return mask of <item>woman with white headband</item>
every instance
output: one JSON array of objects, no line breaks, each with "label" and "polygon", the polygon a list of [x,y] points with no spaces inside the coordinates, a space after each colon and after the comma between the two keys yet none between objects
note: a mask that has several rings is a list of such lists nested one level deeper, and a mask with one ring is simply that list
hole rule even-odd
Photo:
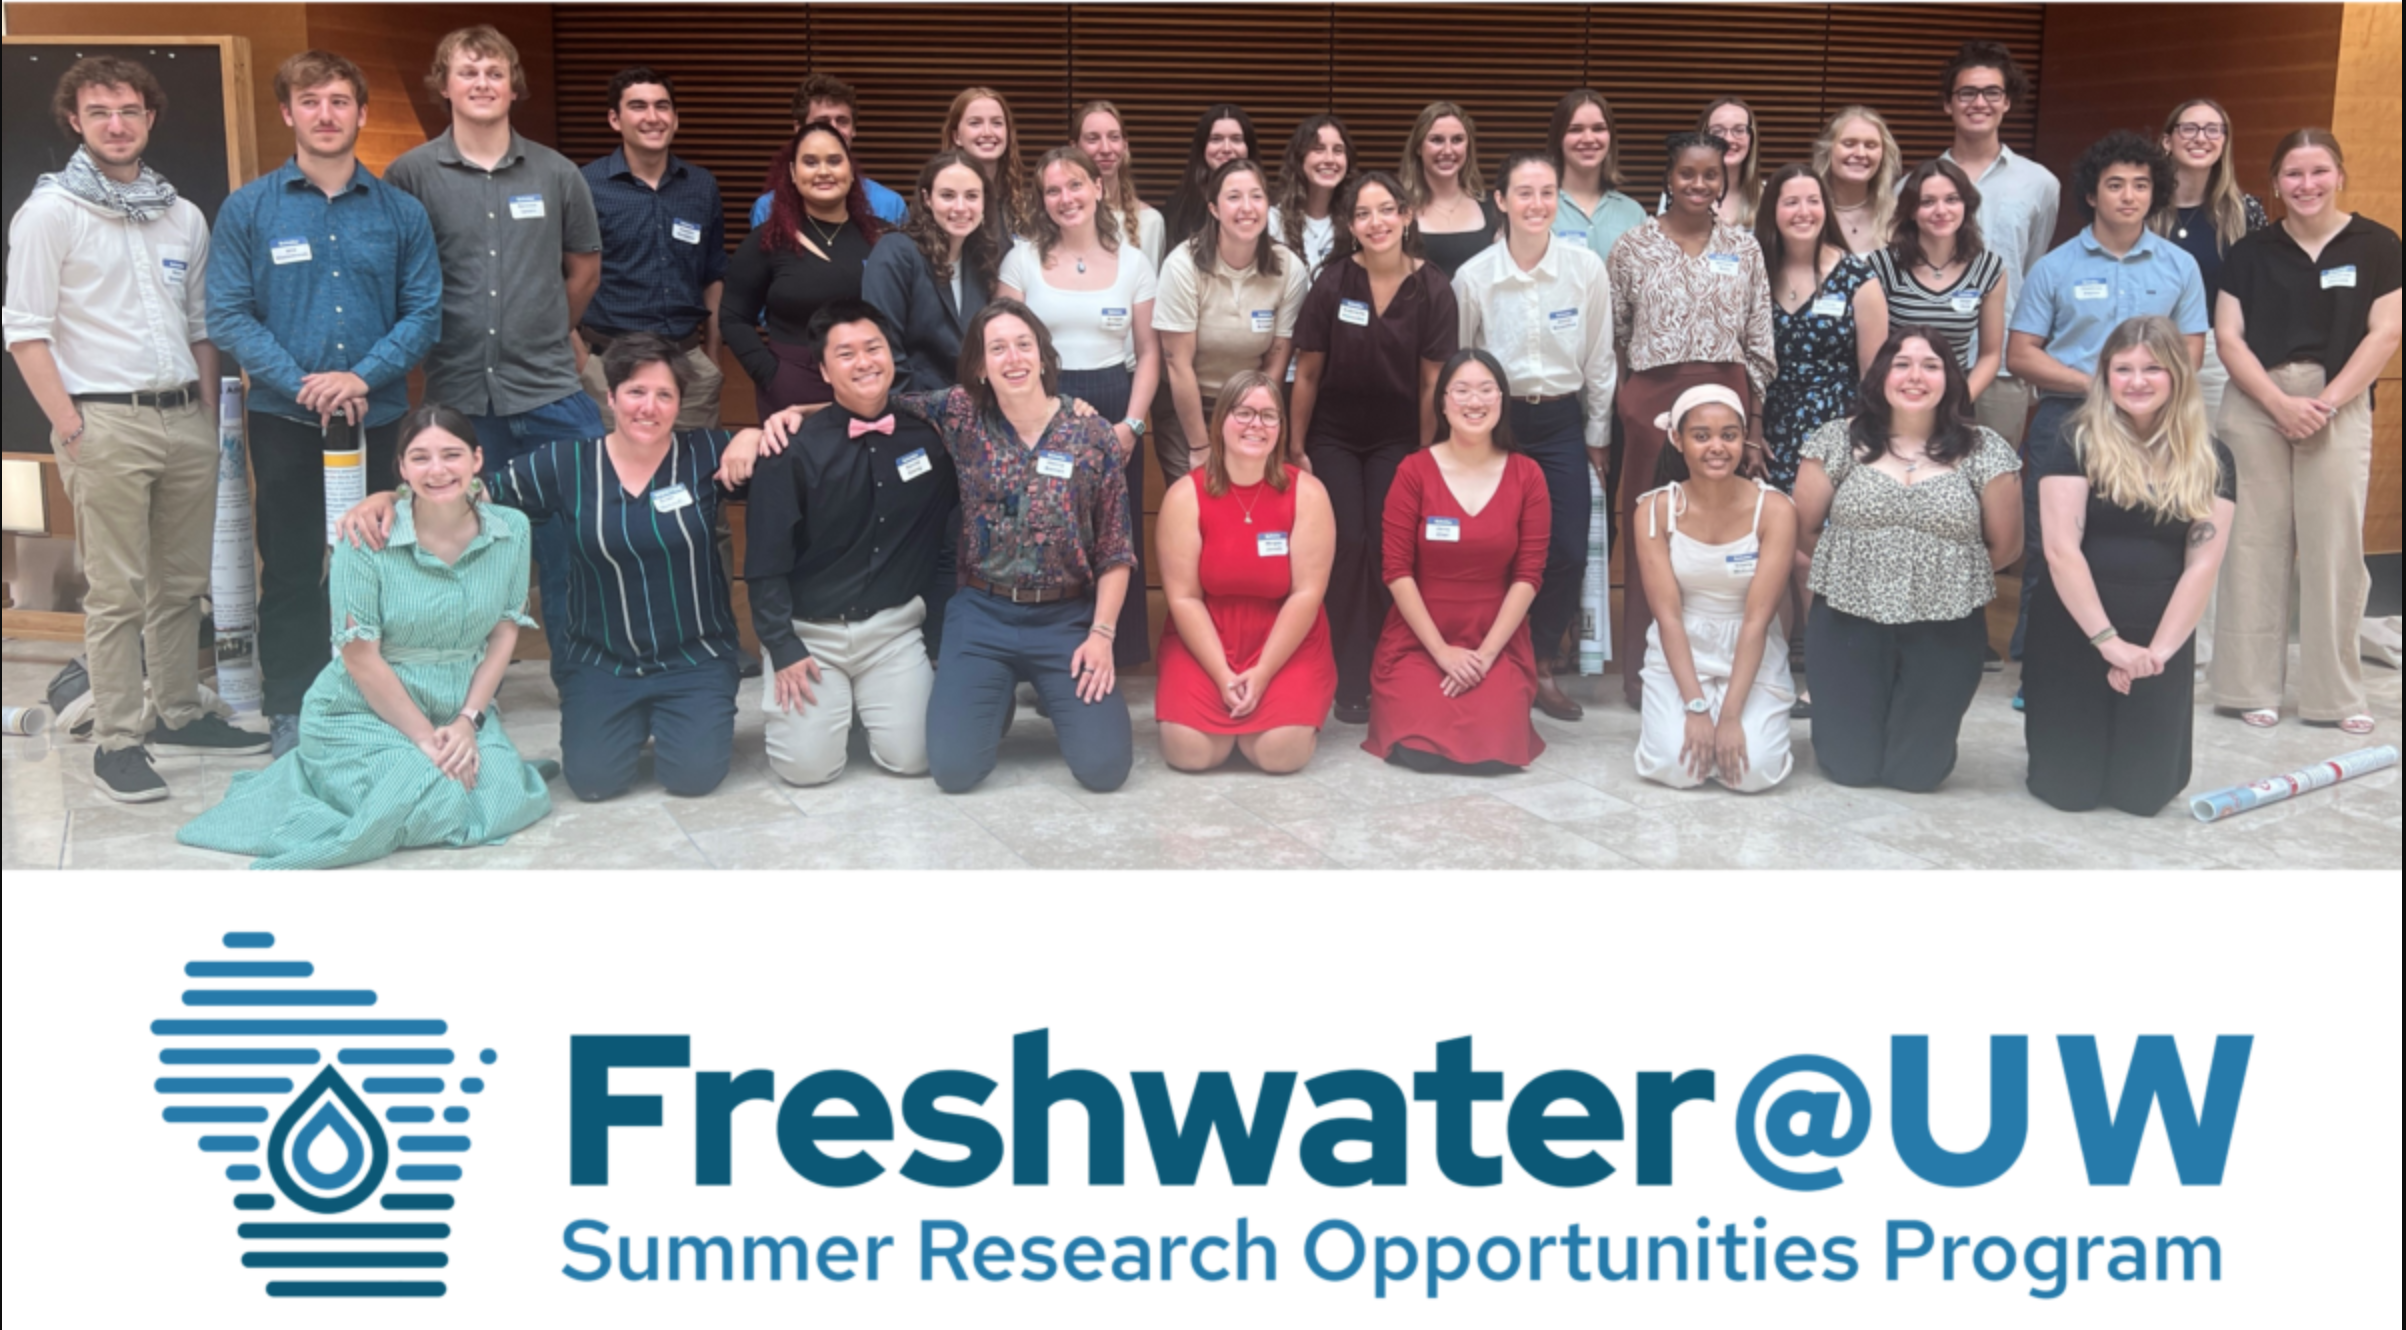
[{"label": "woman with white headband", "polygon": [[1639,498],[1642,532],[1632,547],[1656,617],[1648,630],[1641,677],[1643,722],[1635,759],[1639,776],[1670,786],[1693,789],[1710,779],[1735,792],[1758,793],[1780,783],[1792,768],[1788,723],[1795,696],[1784,632],[1776,619],[1796,547],[1796,512],[1787,497],[1745,474],[1750,431],[1740,395],[1719,383],[1690,387],[1655,422],[1684,464],[1685,476]]}]

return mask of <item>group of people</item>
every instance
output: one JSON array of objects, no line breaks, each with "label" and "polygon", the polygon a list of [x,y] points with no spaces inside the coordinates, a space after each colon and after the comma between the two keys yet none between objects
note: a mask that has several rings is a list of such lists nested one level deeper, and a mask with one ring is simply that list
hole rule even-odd
[{"label": "group of people", "polygon": [[[2199,624],[2212,624],[2214,700],[2253,726],[2279,723],[2293,567],[2303,590],[2302,718],[2369,731],[2355,653],[2373,378],[2399,342],[2398,236],[2339,207],[2345,160],[2327,131],[2290,134],[2271,162],[2280,223],[2239,187],[2227,113],[2202,98],[2175,109],[2158,136],[2109,133],[2074,164],[2081,232],[2052,249],[2059,181],[1998,137],[2026,82],[2002,46],[1968,42],[1940,76],[1954,146],[1910,170],[1876,111],[1841,110],[1805,162],[1761,170],[1753,110],[1722,98],[1673,138],[1650,204],[1623,177],[1611,103],[1588,88],[1561,97],[1545,141],[1483,173],[1475,120],[1450,101],[1423,110],[1393,172],[1363,161],[1339,117],[1307,117],[1273,169],[1241,107],[1206,107],[1170,200],[1140,199],[1121,113],[1098,100],[1028,165],[1005,97],[970,87],[946,111],[940,150],[901,194],[856,171],[857,94],[825,73],[803,81],[750,234],[728,251],[717,181],[677,154],[674,79],[631,67],[607,89],[620,149],[581,168],[510,128],[524,64],[498,31],[471,26],[443,39],[428,79],[452,126],[375,176],[354,155],[369,90],[356,65],[324,50],[285,60],[275,83],[295,155],[233,195],[210,228],[141,157],[164,94],[139,63],[94,56],[61,77],[55,110],[79,149],[12,220],[6,340],[49,419],[83,542],[100,788],[121,800],[165,797],[148,750],[276,753],[181,836],[282,867],[350,863],[409,845],[493,843],[543,815],[555,775],[583,800],[613,798],[644,775],[690,797],[724,780],[747,667],[729,584],[746,581],[771,771],[797,786],[837,779],[857,727],[878,766],[961,792],[988,775],[1027,684],[1081,784],[1116,789],[1133,762],[1120,672],[1158,657],[1156,717],[1168,766],[1302,769],[1329,722],[1367,725],[1366,750],[1415,770],[1511,771],[1544,751],[1530,714],[1583,715],[1554,677],[1570,641],[1615,636],[1583,582],[1599,502],[1629,566],[1616,653],[1647,779],[1760,792],[1791,772],[1790,721],[1809,717],[1814,761],[1840,784],[1937,788],[1984,669],[1996,575],[2020,559],[2030,789],[2057,807],[2154,813],[2186,784]],[[228,726],[202,709],[189,653],[206,574],[219,354],[248,376],[269,736]],[[494,695],[528,610],[530,567],[561,705],[560,762],[524,762],[501,730]],[[363,444],[372,489],[325,556],[323,453]],[[721,348],[754,381],[762,427],[720,428]],[[1150,556],[1170,620],[1155,653],[1144,602]],[[1166,484],[1149,540],[1142,513],[1148,455]],[[740,569],[725,508],[745,502]]]}]

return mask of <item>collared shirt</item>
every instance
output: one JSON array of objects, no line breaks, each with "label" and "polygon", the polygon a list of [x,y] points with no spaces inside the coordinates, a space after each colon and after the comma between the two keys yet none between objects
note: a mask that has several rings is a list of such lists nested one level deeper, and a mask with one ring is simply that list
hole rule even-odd
[{"label": "collared shirt", "polygon": [[564,635],[569,659],[606,668],[616,675],[641,677],[735,656],[738,634],[712,531],[722,498],[712,478],[732,434],[724,429],[677,432],[660,466],[639,493],[627,492],[601,438],[548,443],[514,460],[491,477],[492,500],[562,523],[571,547]]},{"label": "collared shirt", "polygon": [[[1981,198],[1978,220],[1984,247],[2003,259],[2006,282],[2006,316],[2010,327],[2027,274],[2052,243],[2059,211],[2060,183],[2050,170],[2000,143],[1998,156],[1973,182]],[[1951,148],[1940,155],[1946,160],[1954,161]]]},{"label": "collared shirt", "polygon": [[1600,259],[1608,259],[1611,248],[1619,237],[1645,220],[1648,214],[1636,200],[1617,190],[1606,190],[1593,214],[1583,211],[1567,192],[1558,195],[1558,209],[1554,232],[1557,237],[1587,247]]},{"label": "collared shirt", "polygon": [[2310,257],[2283,226],[2271,226],[2234,243],[2224,258],[2223,287],[2241,306],[2246,344],[2266,369],[2303,360],[2323,366],[2327,381],[2340,373],[2367,335],[2372,306],[2383,297],[2401,290],[2401,241],[2396,231],[2357,214],[2327,241],[2318,255]]},{"label": "collared shirt", "polygon": [[503,619],[530,630],[540,627],[526,612],[531,552],[526,515],[506,508],[480,504],[478,532],[449,564],[421,548],[416,540],[413,502],[405,495],[396,500],[392,525],[383,551],[370,551],[339,540],[333,546],[329,587],[335,648],[357,640],[376,641],[390,652],[456,652],[472,661],[482,660],[486,638]]},{"label": "collared shirt", "polygon": [[[907,219],[908,201],[901,195],[872,179],[863,178],[861,182],[871,214],[890,226],[899,226]],[[749,223],[754,230],[765,224],[775,197],[772,192],[763,194],[756,198],[750,212]]]},{"label": "collared shirt", "polygon": [[936,429],[918,416],[891,410],[894,432],[849,435],[855,415],[835,403],[812,415],[785,452],[761,460],[752,480],[746,514],[746,579],[755,632],[776,669],[785,669],[811,654],[793,630],[793,620],[860,619],[903,605],[926,591],[937,564],[946,524],[959,500],[953,463]]},{"label": "collared shirt", "polygon": [[1544,254],[1533,268],[1522,270],[1505,242],[1493,246],[1466,262],[1454,276],[1460,347],[1485,349],[1494,354],[1506,371],[1505,392],[1512,397],[1580,395],[1583,405],[1585,442],[1590,448],[1608,447],[1618,371],[1614,343],[1615,315],[1613,293],[1604,262],[1586,248],[1550,237]]},{"label": "collared shirt", "polygon": [[475,416],[516,414],[549,404],[581,390],[570,342],[564,256],[597,252],[602,245],[590,191],[577,168],[559,153],[514,133],[500,161],[489,171],[462,158],[450,129],[392,162],[385,180],[419,198],[432,222],[444,272],[441,335],[425,362],[426,396]]},{"label": "collared shirt", "polygon": [[721,196],[713,173],[672,154],[656,189],[635,174],[621,148],[581,168],[596,210],[603,257],[600,284],[586,311],[584,323],[611,332],[651,331],[675,341],[690,335],[709,314],[703,291],[725,278],[726,252]]},{"label": "collared shirt", "polygon": [[10,222],[4,323],[6,345],[47,340],[69,394],[167,391],[196,381],[199,372],[190,344],[208,338],[205,286],[210,245],[209,229],[199,209],[185,198],[150,223],[139,223],[89,204],[53,184],[37,188]]},{"label": "collared shirt", "polygon": [[250,409],[286,418],[315,421],[295,400],[305,375],[335,371],[356,373],[369,386],[368,424],[382,426],[408,410],[407,376],[435,343],[441,320],[442,270],[426,210],[414,197],[380,180],[359,163],[342,189],[330,197],[289,161],[236,191],[220,209],[207,285],[211,339],[251,380]]},{"label": "collared shirt", "polygon": [[1691,256],[1663,230],[1658,218],[1650,218],[1618,240],[1608,263],[1615,298],[1616,338],[1625,371],[1632,374],[1682,363],[1743,364],[1758,404],[1776,373],[1775,340],[1768,280],[1760,248],[1749,229],[1716,222],[1701,254]]},{"label": "collared shirt", "polygon": [[1093,584],[1110,567],[1135,564],[1125,473],[1118,460],[1112,426],[1098,417],[1079,417],[1060,404],[1034,447],[1023,442],[1008,421],[980,409],[975,395],[958,386],[941,393],[898,393],[891,400],[898,409],[927,419],[941,436],[955,462],[962,505],[958,568],[999,587],[1047,591]]},{"label": "collared shirt", "polygon": [[1273,242],[1280,272],[1269,276],[1252,264],[1233,270],[1215,260],[1211,273],[1203,273],[1195,266],[1192,243],[1173,247],[1160,271],[1153,321],[1156,332],[1191,333],[1197,338],[1192,361],[1200,393],[1209,400],[1233,374],[1260,367],[1276,340],[1290,338],[1310,281],[1306,265],[1293,251]]},{"label": "collared shirt", "polygon": [[1325,266],[1305,299],[1294,337],[1298,356],[1316,353],[1324,356],[1307,444],[1324,443],[1364,450],[1419,440],[1423,364],[1447,361],[1459,346],[1460,318],[1453,288],[1435,264],[1423,263],[1401,280],[1384,311],[1376,310],[1368,271],[1349,256]]},{"label": "collared shirt", "polygon": [[2193,259],[2172,240],[2144,229],[2128,252],[2116,257],[2102,246],[2092,225],[2050,252],[2030,270],[2021,301],[2009,320],[2009,331],[2040,336],[2050,357],[2083,374],[2093,374],[2104,343],[2112,330],[2130,318],[2151,314],[2169,316],[2183,334],[2204,334],[2209,326],[2200,274]]}]

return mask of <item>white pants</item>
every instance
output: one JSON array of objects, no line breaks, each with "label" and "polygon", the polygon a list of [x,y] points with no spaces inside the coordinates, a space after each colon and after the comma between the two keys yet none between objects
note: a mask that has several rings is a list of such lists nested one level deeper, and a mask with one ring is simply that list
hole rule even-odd
[{"label": "white pants", "polygon": [[872,757],[884,770],[913,777],[928,772],[926,720],[934,677],[921,633],[926,613],[924,600],[915,598],[905,604],[852,623],[794,621],[794,630],[820,667],[814,702],[793,713],[778,708],[775,671],[764,671],[761,692],[767,754],[772,771],[789,785],[812,786],[834,781],[844,771],[851,728],[856,717],[867,733]]},{"label": "white pants", "polygon": [[[1759,793],[1778,785],[1792,770],[1790,726],[1794,695],[1792,679],[1787,674],[1787,644],[1776,628],[1769,635],[1764,658],[1741,712],[1747,743],[1747,768],[1734,785],[1717,772],[1707,778],[1739,793]],[[1647,651],[1640,676],[1643,690],[1641,734],[1635,757],[1637,775],[1674,788],[1693,788],[1703,784],[1681,760],[1687,721],[1684,700],[1663,657],[1658,627],[1649,629]],[[1727,701],[1729,659],[1734,656],[1737,624],[1698,617],[1687,622],[1699,681],[1717,726]]]}]

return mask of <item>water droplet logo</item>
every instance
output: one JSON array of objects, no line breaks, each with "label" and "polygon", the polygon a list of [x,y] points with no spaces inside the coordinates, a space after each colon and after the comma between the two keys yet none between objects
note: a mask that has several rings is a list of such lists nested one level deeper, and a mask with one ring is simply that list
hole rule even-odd
[{"label": "water droplet logo", "polygon": [[348,1211],[365,1201],[382,1181],[388,1164],[388,1144],[372,1113],[336,1068],[330,1064],[296,1097],[274,1124],[267,1150],[269,1171],[280,1192],[294,1204],[313,1213],[332,1214]]}]

